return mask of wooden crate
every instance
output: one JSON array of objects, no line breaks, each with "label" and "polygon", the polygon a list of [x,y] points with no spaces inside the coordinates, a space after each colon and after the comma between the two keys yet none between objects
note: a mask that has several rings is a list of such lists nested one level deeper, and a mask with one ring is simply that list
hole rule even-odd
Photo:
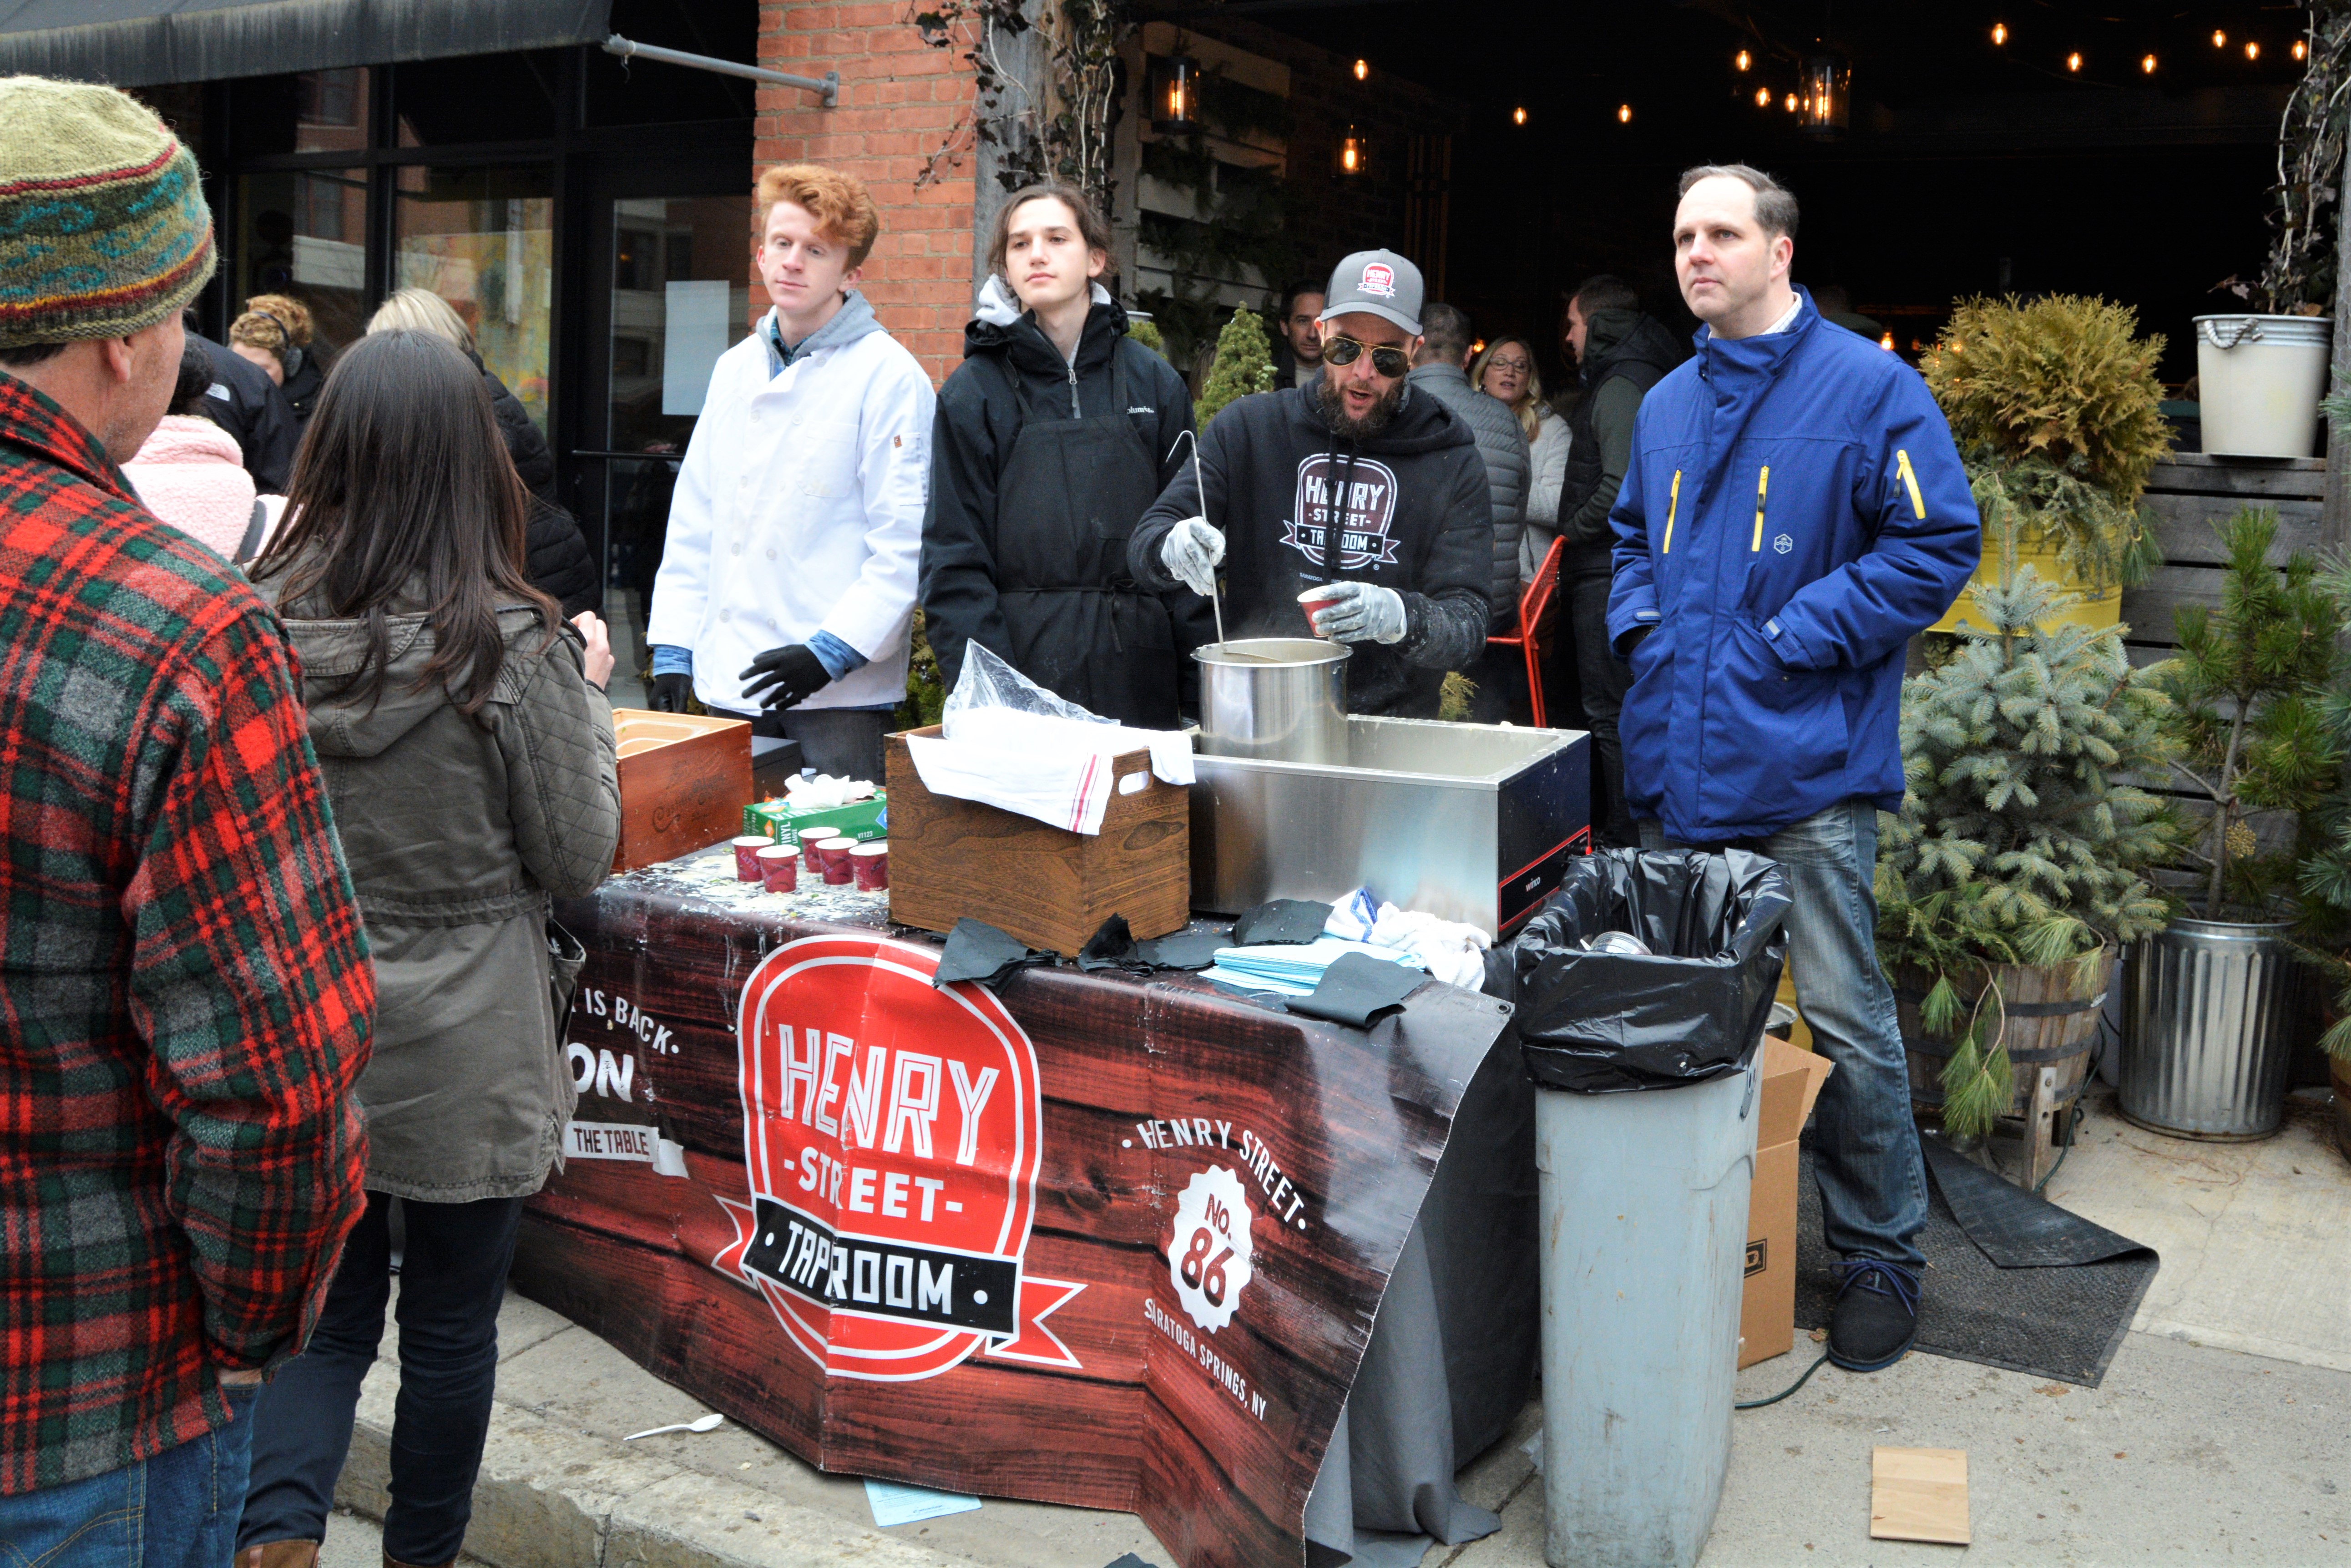
[{"label": "wooden crate", "polygon": [[750,725],[747,721],[617,708],[613,714],[619,757],[618,771],[622,822],[613,871],[624,872],[670,860],[740,834],[743,809],[751,801]]},{"label": "wooden crate", "polygon": [[[1152,776],[1147,748],[1119,755],[1113,764],[1113,778],[1123,783],[1139,774],[1144,781],[1131,793],[1113,786],[1099,835],[1082,835],[978,802],[933,795],[924,788],[902,733],[886,738],[892,921],[941,933],[966,915],[998,927],[1030,946],[1072,956],[1112,915],[1124,915],[1137,939],[1179,930],[1188,919],[1190,886],[1189,791]],[[935,726],[912,734],[936,737]]]}]

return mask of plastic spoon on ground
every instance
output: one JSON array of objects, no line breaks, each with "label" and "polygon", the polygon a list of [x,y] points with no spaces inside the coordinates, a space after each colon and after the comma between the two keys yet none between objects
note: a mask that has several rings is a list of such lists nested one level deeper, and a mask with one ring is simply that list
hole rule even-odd
[{"label": "plastic spoon on ground", "polygon": [[684,1431],[701,1433],[713,1430],[724,1423],[724,1416],[713,1412],[688,1423],[678,1423],[663,1426],[629,1435],[622,1440],[627,1442],[654,1436]]}]

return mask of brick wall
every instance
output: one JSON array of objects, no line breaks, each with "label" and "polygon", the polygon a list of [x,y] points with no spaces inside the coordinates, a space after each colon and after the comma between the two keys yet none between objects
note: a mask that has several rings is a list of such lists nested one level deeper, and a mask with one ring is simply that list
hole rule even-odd
[{"label": "brick wall", "polygon": [[902,0],[762,0],[758,62],[769,68],[812,76],[837,69],[841,77],[839,107],[825,110],[815,93],[765,85],[758,90],[756,166],[805,160],[840,168],[866,181],[881,211],[883,231],[866,265],[862,289],[884,327],[921,360],[936,382],[961,361],[962,332],[971,310],[973,161],[967,139],[957,162],[940,160],[939,175],[918,189],[915,183],[929,158],[965,117],[972,94],[971,79],[955,50],[929,47],[908,20],[912,8]]}]

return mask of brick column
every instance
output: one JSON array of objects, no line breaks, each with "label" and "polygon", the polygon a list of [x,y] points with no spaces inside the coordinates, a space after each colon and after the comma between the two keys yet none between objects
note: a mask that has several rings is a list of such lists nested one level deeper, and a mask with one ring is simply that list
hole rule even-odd
[{"label": "brick column", "polygon": [[903,0],[833,3],[829,0],[762,0],[758,64],[811,77],[837,69],[841,74],[840,106],[827,110],[810,91],[767,86],[759,88],[754,163],[760,170],[779,162],[809,161],[838,168],[866,180],[882,214],[882,233],[866,264],[862,288],[885,328],[921,360],[936,382],[960,363],[963,328],[970,316],[975,161],[967,142],[956,164],[940,159],[937,177],[916,189],[927,160],[966,118],[974,91],[956,51],[929,47],[911,24]]}]

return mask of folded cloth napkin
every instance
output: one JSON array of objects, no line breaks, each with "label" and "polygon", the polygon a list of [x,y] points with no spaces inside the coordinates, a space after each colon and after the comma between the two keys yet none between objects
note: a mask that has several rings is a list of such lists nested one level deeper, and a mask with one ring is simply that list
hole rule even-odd
[{"label": "folded cloth napkin", "polygon": [[1304,945],[1273,944],[1218,948],[1215,966],[1205,972],[1206,977],[1246,989],[1269,990],[1284,996],[1305,996],[1312,993],[1329,969],[1343,956],[1353,955],[1416,970],[1421,967],[1411,956],[1396,949],[1380,948],[1326,936]]},{"label": "folded cloth napkin", "polygon": [[1384,962],[1351,953],[1334,961],[1310,996],[1290,999],[1289,1011],[1364,1030],[1380,1018],[1401,1009],[1405,999],[1423,982],[1426,977],[1398,964]]},{"label": "folded cloth napkin", "polygon": [[957,981],[971,980],[991,987],[1019,968],[1029,965],[1054,963],[1054,954],[1032,950],[1008,934],[987,923],[967,916],[960,918],[949,933],[932,984],[938,988]]},{"label": "folded cloth napkin", "polygon": [[1323,934],[1333,912],[1332,904],[1291,899],[1276,899],[1244,913],[1234,924],[1233,945],[1244,946],[1272,943],[1311,944]]},{"label": "folded cloth napkin", "polygon": [[1109,757],[1145,748],[1150,752],[1152,772],[1165,782],[1187,788],[1196,779],[1189,732],[1141,729],[1108,723],[992,706],[977,706],[948,712],[942,721],[942,739],[1047,754],[1077,750]]},{"label": "folded cloth napkin", "polygon": [[1152,774],[1171,784],[1188,787],[1195,778],[1189,736],[997,708],[981,708],[949,716],[940,737],[908,736],[909,755],[925,789],[935,795],[980,801],[1075,832],[1097,836],[1112,791],[1134,792],[1148,782],[1144,773],[1116,777],[1114,758],[1139,749],[1149,750]]}]

